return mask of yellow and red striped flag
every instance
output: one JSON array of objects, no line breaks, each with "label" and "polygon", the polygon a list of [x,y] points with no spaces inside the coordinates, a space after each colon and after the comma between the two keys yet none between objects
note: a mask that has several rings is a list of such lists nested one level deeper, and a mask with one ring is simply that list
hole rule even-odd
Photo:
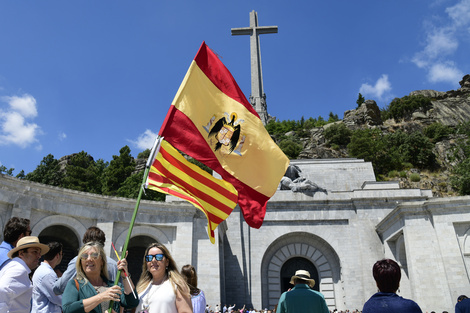
[{"label": "yellow and red striped flag", "polygon": [[258,228],[262,225],[268,200],[276,191],[279,183],[289,164],[289,160],[270,137],[258,115],[244,95],[228,70],[211,50],[203,42],[190,67],[172,103],[159,133],[172,146],[206,165],[235,187],[238,192],[238,203],[249,226]]},{"label": "yellow and red striped flag", "polygon": [[208,220],[208,234],[212,243],[215,243],[214,232],[217,226],[229,216],[237,203],[238,195],[237,190],[229,183],[214,177],[196,165],[189,162],[173,147],[163,139],[161,139],[160,145],[151,166],[146,184],[146,188],[151,189],[175,196],[185,200],[191,203],[205,213]]}]

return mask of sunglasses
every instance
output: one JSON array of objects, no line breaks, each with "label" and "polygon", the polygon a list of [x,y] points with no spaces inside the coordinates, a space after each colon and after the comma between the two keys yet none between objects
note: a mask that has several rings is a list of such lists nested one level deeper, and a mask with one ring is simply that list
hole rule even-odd
[{"label": "sunglasses", "polygon": [[162,260],[165,255],[163,254],[158,254],[152,255],[150,254],[145,256],[145,260],[148,262],[151,262],[155,257],[155,260],[160,261]]},{"label": "sunglasses", "polygon": [[90,257],[95,260],[99,258],[100,254],[99,253],[95,253],[87,254],[89,253],[84,253],[79,257],[83,260],[85,260],[89,258]]}]

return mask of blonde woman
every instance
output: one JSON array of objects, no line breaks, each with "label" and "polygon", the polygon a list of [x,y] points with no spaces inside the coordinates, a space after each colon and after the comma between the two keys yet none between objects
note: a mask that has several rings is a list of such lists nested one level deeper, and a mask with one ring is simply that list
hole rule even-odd
[{"label": "blonde woman", "polygon": [[[101,244],[97,242],[89,242],[82,247],[79,252],[76,264],[76,278],[69,281],[62,296],[62,308],[64,313],[88,312],[103,313],[107,311],[110,301],[114,301],[113,312],[119,312],[119,306],[126,308],[133,308],[137,306],[139,302],[138,298],[135,298],[132,292],[134,285],[123,279],[123,286],[119,284],[115,286],[113,282],[108,279],[107,263],[106,255]],[[117,263],[118,270],[123,270],[127,272],[127,262],[125,258]]]},{"label": "blonde woman", "polygon": [[191,299],[188,285],[179,272],[175,262],[167,248],[163,244],[157,243],[153,243],[145,250],[141,276],[137,284],[137,291],[139,295],[140,302],[136,312],[157,313],[192,313]]}]

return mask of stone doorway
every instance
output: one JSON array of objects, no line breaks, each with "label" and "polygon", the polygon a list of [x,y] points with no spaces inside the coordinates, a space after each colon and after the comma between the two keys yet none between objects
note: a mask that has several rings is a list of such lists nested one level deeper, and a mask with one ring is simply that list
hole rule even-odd
[{"label": "stone doorway", "polygon": [[53,225],[46,228],[42,230],[38,236],[41,243],[58,242],[62,243],[63,247],[63,257],[61,262],[56,268],[60,270],[63,274],[67,268],[67,266],[71,259],[77,255],[79,248],[80,242],[75,233],[68,227],[60,225]]},{"label": "stone doorway", "polygon": [[315,284],[313,288],[314,290],[319,291],[320,281],[319,282],[318,272],[316,268],[312,262],[305,258],[301,257],[294,257],[285,262],[281,268],[281,293],[286,291],[294,286],[290,282],[291,278],[295,273],[298,269],[306,270],[310,273],[310,277],[315,280]]},{"label": "stone doorway", "polygon": [[289,283],[290,279],[295,273],[296,269],[304,269],[309,271],[311,276],[316,282],[314,289],[321,292],[325,297],[327,304],[330,309],[336,307],[336,297],[341,297],[341,280],[341,267],[339,257],[330,244],[320,237],[311,233],[303,232],[293,232],[278,238],[269,246],[264,255],[261,266],[262,292],[262,307],[273,309],[277,304],[281,293],[291,287]]},{"label": "stone doorway", "polygon": [[142,272],[142,267],[144,255],[145,251],[148,246],[157,241],[151,237],[145,236],[137,236],[130,239],[128,247],[128,259],[129,273],[130,271],[132,281],[136,286]]}]

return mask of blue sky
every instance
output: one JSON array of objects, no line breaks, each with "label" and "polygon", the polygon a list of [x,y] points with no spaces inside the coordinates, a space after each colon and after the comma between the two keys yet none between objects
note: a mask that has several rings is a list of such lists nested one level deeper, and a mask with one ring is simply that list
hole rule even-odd
[{"label": "blue sky", "polygon": [[345,111],[355,108],[359,92],[384,108],[393,98],[404,96],[415,90],[426,89],[445,91],[460,88],[458,83],[470,70],[470,0],[391,0],[281,1],[277,0],[199,1],[168,1],[72,0],[14,1],[0,0],[0,164],[15,169],[14,176],[20,171],[31,172],[49,152],[57,158],[84,150],[97,159],[111,160],[124,145],[129,145],[134,156],[151,145],[181,82],[202,41],[216,52],[237,81],[246,96],[251,95],[249,36],[231,36],[231,28],[249,27],[249,11],[257,11],[260,26],[278,25],[279,33],[261,35],[262,67],[269,114],[281,120],[298,120],[302,117],[326,117],[332,112],[342,118]]}]

